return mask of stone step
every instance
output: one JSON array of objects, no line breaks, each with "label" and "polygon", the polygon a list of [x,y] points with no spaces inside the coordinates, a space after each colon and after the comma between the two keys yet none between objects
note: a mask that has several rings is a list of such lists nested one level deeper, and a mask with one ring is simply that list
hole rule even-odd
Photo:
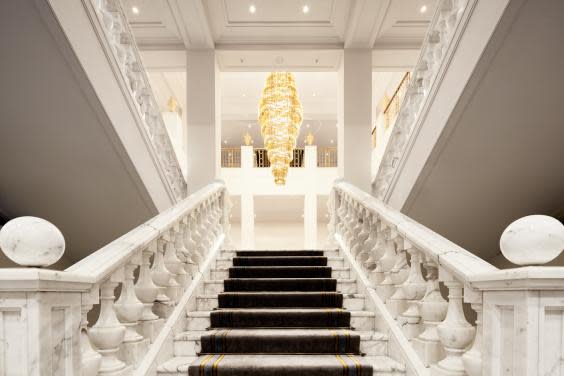
[{"label": "stone step", "polygon": [[[215,268],[211,269],[210,279],[215,280],[221,280],[229,278],[229,267],[225,267],[221,268]],[[350,278],[350,267],[333,267],[331,275],[332,278],[337,278],[346,279]]]},{"label": "stone step", "polygon": [[[394,360],[386,356],[366,356],[364,357],[358,357],[364,362],[371,364],[373,368],[373,376],[401,376],[405,375],[405,366]],[[178,356],[170,359],[157,367],[157,375],[166,376],[184,376],[188,375],[188,367],[198,358],[194,356]],[[286,359],[290,362],[290,357]]]},{"label": "stone step", "polygon": [[[350,311],[351,317],[350,325],[356,330],[365,331],[375,330],[375,313],[370,311]],[[191,331],[205,330],[211,327],[210,314],[211,311],[191,311],[187,313],[187,330]]]},{"label": "stone step", "polygon": [[[224,281],[221,279],[217,279],[213,280],[208,280],[204,282],[204,295],[215,295],[219,293],[224,291]],[[357,291],[357,283],[355,279],[337,279],[337,291],[346,294],[355,294]]]},{"label": "stone step", "polygon": [[[216,268],[228,268],[233,266],[233,258],[224,258],[222,254],[222,257],[218,257],[216,260],[215,265]],[[337,267],[344,267],[344,257],[328,257],[326,266]],[[286,266],[295,265],[313,265],[311,264],[297,263],[292,263],[288,262],[288,264],[283,264],[283,258],[273,257],[273,261],[278,262],[282,262],[273,265],[288,265]],[[310,257],[309,259],[315,260],[315,257]],[[314,265],[321,265],[319,264],[313,264]],[[307,257],[303,258],[307,260]]]},{"label": "stone step", "polygon": [[[201,351],[201,337],[210,331],[186,331],[176,335],[174,339],[174,354],[176,357],[187,356],[194,356]],[[367,355],[386,355],[387,353],[388,337],[384,334],[379,332],[365,331],[358,331],[354,332],[360,336],[360,351]]]},{"label": "stone step", "polygon": [[[360,294],[345,294],[343,297],[343,308],[350,310],[363,310],[365,307],[365,299],[364,295]],[[196,297],[197,305],[197,310],[202,311],[207,311],[212,310],[218,308],[218,299],[217,294],[212,294],[210,295],[200,295]]]}]

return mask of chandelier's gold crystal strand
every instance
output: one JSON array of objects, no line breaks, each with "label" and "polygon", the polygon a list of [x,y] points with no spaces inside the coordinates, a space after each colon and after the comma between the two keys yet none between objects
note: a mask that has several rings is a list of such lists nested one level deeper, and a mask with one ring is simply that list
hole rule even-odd
[{"label": "chandelier's gold crystal strand", "polygon": [[285,184],[288,168],[293,156],[293,150],[296,146],[296,141],[302,121],[302,108],[297,95],[293,74],[288,72],[271,72],[267,78],[260,102],[259,115],[259,122],[261,126],[261,132],[276,184],[281,185]]}]

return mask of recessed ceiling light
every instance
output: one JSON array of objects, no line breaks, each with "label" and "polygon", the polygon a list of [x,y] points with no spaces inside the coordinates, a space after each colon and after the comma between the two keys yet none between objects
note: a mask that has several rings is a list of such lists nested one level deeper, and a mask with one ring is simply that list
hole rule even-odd
[{"label": "recessed ceiling light", "polygon": [[428,6],[425,5],[421,6],[420,11],[420,13],[426,13],[427,9],[427,7]]},{"label": "recessed ceiling light", "polygon": [[330,140],[330,143],[333,144],[334,144],[334,140]]},{"label": "recessed ceiling light", "polygon": [[308,122],[306,125],[306,128],[309,128],[310,126],[310,125]]},{"label": "recessed ceiling light", "polygon": [[246,97],[246,94],[244,93],[241,95],[244,97]]},{"label": "recessed ceiling light", "polygon": [[253,126],[250,124],[248,124],[248,128],[251,128]]},{"label": "recessed ceiling light", "polygon": [[254,14],[256,12],[256,8],[255,5],[250,5],[249,10],[250,13]]},{"label": "recessed ceiling light", "polygon": [[140,11],[138,7],[137,6],[133,6],[131,9],[134,14],[139,14]]},{"label": "recessed ceiling light", "polygon": [[308,13],[310,9],[308,5],[304,5],[302,9],[302,11],[305,15],[306,14]]},{"label": "recessed ceiling light", "polygon": [[224,140],[224,144],[227,144],[227,140]]},{"label": "recessed ceiling light", "polygon": [[313,97],[316,97],[316,93],[314,91],[312,94]]}]

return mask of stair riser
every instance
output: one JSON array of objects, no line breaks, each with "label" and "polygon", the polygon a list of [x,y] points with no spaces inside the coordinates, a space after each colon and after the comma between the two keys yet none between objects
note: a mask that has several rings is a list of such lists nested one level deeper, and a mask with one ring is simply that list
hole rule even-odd
[{"label": "stair riser", "polygon": [[[197,311],[210,311],[218,307],[218,298],[198,297],[197,300]],[[345,309],[359,311],[364,309],[364,298],[349,298],[345,297],[343,301],[343,305]]]},{"label": "stair riser", "polygon": [[[231,259],[236,256],[236,251],[227,251],[225,250],[221,252],[221,254],[220,258],[227,258]],[[326,250],[325,252],[324,250],[323,256],[328,257],[339,257],[339,254],[337,250]]]},{"label": "stair riser", "polygon": [[[216,260],[215,268],[228,268],[234,265],[231,259],[222,259],[224,258]],[[335,260],[329,259],[326,266],[337,267],[343,267],[343,261],[344,260],[340,259]],[[282,265],[278,265],[276,266],[280,266]],[[259,266],[261,265],[256,265]]]},{"label": "stair riser", "polygon": [[[201,351],[201,342],[198,338],[197,340],[174,340],[174,356],[193,356]],[[375,356],[387,354],[387,341],[383,340],[365,340],[361,339],[360,346],[361,352],[367,355],[371,355]]]},{"label": "stair riser", "polygon": [[[351,318],[351,326],[358,330],[363,331],[374,330],[375,325],[374,321],[374,317],[368,316],[354,316],[354,314]],[[199,330],[197,331],[205,330],[211,326],[210,317],[189,317],[187,321],[187,330],[192,331]]]},{"label": "stair riser", "polygon": [[[204,295],[216,295],[219,293],[224,291],[224,285],[223,281],[219,282],[205,282],[205,290]],[[345,294],[355,294],[357,291],[357,286],[356,282],[337,282],[337,290]]]},{"label": "stair riser", "polygon": [[[227,269],[212,269],[210,279],[215,280],[221,280],[228,279],[229,277],[229,273]],[[332,278],[341,279],[346,279],[350,278],[350,274],[349,270],[333,270],[332,273]]]}]

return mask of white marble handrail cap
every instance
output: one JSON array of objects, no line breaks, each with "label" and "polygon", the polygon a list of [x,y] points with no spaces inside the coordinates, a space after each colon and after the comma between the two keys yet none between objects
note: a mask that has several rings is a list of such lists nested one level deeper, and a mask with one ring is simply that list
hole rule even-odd
[{"label": "white marble handrail cap", "polygon": [[39,267],[45,267],[53,264],[61,258],[65,249],[65,241],[63,235],[58,228],[51,223],[43,219],[29,216],[25,216],[16,218],[8,222],[0,230],[0,248],[9,259],[22,266]]},{"label": "white marble handrail cap", "polygon": [[541,265],[549,262],[557,257],[564,249],[564,225],[556,219],[549,216],[541,215],[531,215],[519,219],[511,223],[504,231],[500,239],[500,247],[503,254],[508,260],[517,265]]}]

